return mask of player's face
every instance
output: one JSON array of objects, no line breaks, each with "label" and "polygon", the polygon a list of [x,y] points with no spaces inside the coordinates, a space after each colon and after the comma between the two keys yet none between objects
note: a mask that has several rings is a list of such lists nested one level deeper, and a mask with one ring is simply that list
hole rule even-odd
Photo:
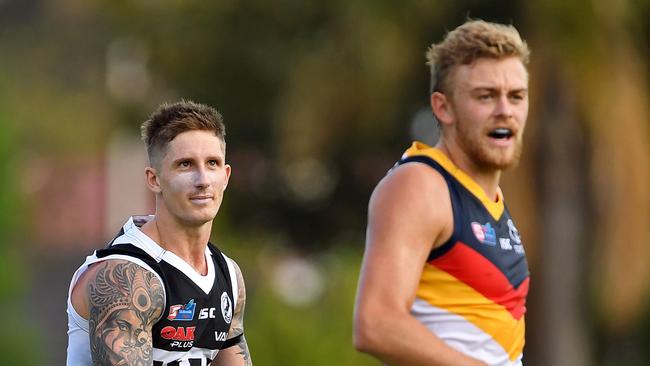
[{"label": "player's face", "polygon": [[231,169],[225,162],[225,148],[223,142],[212,131],[185,131],[178,135],[168,144],[166,153],[159,165],[158,179],[160,194],[164,207],[179,223],[189,226],[199,226],[211,221],[215,218],[221,204],[224,191],[227,185]]},{"label": "player's face", "polygon": [[472,64],[459,66],[452,74],[453,93],[449,103],[455,121],[450,127],[457,143],[479,169],[505,169],[517,164],[522,148],[522,139],[528,113],[528,73],[519,58],[512,57],[500,60],[484,58],[479,59]]}]

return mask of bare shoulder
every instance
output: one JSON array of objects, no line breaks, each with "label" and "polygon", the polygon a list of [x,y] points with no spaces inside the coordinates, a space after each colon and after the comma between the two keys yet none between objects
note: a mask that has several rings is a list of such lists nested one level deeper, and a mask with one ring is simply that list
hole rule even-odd
[{"label": "bare shoulder", "polygon": [[443,176],[435,170],[424,164],[418,163],[408,163],[394,169],[377,185],[371,197],[369,205],[369,230],[386,230],[395,231],[402,239],[412,235],[429,238],[432,246],[438,245],[450,235],[453,228],[453,218],[448,186]]},{"label": "bare shoulder", "polygon": [[88,271],[83,282],[83,289],[87,302],[91,352],[94,364],[109,365],[115,364],[134,365],[151,364],[153,353],[151,331],[152,326],[161,316],[164,306],[164,288],[155,274],[139,265],[125,260],[107,260],[94,264]]},{"label": "bare shoulder", "polygon": [[378,184],[373,193],[373,198],[379,195],[385,195],[396,196],[408,194],[427,197],[440,197],[448,195],[448,190],[445,180],[440,173],[428,166],[422,163],[412,162],[397,167],[390,171]]},{"label": "bare shoulder", "polygon": [[365,252],[360,274],[355,311],[355,339],[374,339],[376,335],[374,330],[378,319],[386,319],[399,315],[407,316],[415,295],[424,263],[433,248],[448,239],[449,229],[454,227],[448,188],[444,179],[437,171],[424,164],[414,162],[402,165],[392,170],[378,185],[372,195],[369,205]]}]

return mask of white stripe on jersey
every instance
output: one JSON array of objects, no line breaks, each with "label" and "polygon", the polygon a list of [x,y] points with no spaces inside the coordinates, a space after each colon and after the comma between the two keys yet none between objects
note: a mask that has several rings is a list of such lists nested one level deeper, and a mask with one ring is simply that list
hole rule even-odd
[{"label": "white stripe on jersey", "polygon": [[163,366],[173,362],[178,361],[178,366],[194,366],[195,364],[190,364],[190,360],[194,361],[199,360],[201,361],[200,366],[207,366],[208,359],[213,360],[215,359],[219,351],[217,350],[212,350],[194,347],[187,351],[178,352],[162,350],[157,348],[153,348],[153,357],[156,361],[153,365],[158,365],[161,361]]},{"label": "white stripe on jersey", "polygon": [[410,311],[414,317],[423,324],[433,333],[451,347],[463,353],[487,363],[491,366],[522,366],[521,355],[514,361],[510,361],[507,353],[500,344],[495,341],[491,336],[461,316],[454,314],[443,309],[432,305],[424,300],[416,297]]}]

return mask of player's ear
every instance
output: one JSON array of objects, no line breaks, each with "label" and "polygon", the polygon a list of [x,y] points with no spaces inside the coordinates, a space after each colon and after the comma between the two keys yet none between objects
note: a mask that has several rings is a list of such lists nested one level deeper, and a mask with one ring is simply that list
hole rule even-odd
[{"label": "player's ear", "polygon": [[224,169],[225,167],[226,176],[224,181],[223,190],[224,190],[224,192],[227,187],[231,173],[231,167],[229,164],[225,164]]},{"label": "player's ear", "polygon": [[154,167],[147,166],[144,170],[145,178],[145,182],[148,189],[155,193],[160,193],[161,191],[158,172]]},{"label": "player's ear", "polygon": [[450,101],[444,93],[436,92],[431,93],[430,102],[433,114],[440,123],[445,124],[451,124],[454,118],[453,111],[451,108]]}]

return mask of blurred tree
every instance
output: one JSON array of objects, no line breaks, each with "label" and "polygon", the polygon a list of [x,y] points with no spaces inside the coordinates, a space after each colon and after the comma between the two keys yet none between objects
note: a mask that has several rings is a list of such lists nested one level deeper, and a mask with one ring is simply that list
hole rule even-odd
[{"label": "blurred tree", "polygon": [[427,45],[468,16],[488,15],[495,20],[507,22],[516,17],[518,9],[511,1],[498,7],[475,1],[458,2],[442,1],[433,6],[427,1],[392,2],[388,1],[283,1],[270,3],[252,0],[211,4],[196,2],[113,2],[103,5],[112,28],[121,30],[121,38],[135,39],[147,50],[152,79],[159,94],[188,96],[216,106],[224,113],[231,138],[238,140],[229,151],[229,158],[235,167],[230,193],[233,205],[228,204],[228,212],[235,218],[231,222],[237,230],[260,226],[272,231],[284,231],[296,245],[306,248],[317,248],[330,243],[342,233],[358,232],[366,220],[363,211],[372,188],[408,144],[409,119],[427,105],[428,77],[423,55]]},{"label": "blurred tree", "polygon": [[[40,363],[40,354],[33,352],[32,345],[41,343],[35,326],[30,317],[24,299],[31,281],[24,258],[23,247],[29,242],[25,234],[30,227],[26,221],[23,208],[24,204],[19,179],[23,162],[19,149],[21,138],[21,129],[12,121],[11,116],[6,113],[8,109],[3,102],[8,92],[6,83],[6,74],[0,71],[0,132],[0,289],[0,322],[7,331],[0,332],[0,353],[4,362],[12,364],[23,364],[30,365]],[[4,69],[0,61],[0,70]]]},{"label": "blurred tree", "polygon": [[[535,64],[533,73],[540,82],[536,89],[543,101],[542,110],[536,111],[542,129],[537,160],[540,164],[541,195],[547,198],[541,206],[543,228],[540,245],[545,249],[539,260],[541,281],[537,305],[543,313],[538,324],[540,337],[536,363],[558,365],[593,365],[592,357],[602,361],[604,353],[617,352],[617,340],[634,333],[637,322],[648,309],[650,270],[646,263],[650,257],[650,197],[647,190],[650,185],[650,134],[648,130],[648,69],[639,44],[643,42],[643,23],[647,34],[647,3],[640,8],[640,2],[624,1],[613,2],[585,0],[574,2],[559,1],[529,2],[528,7]],[[593,349],[592,328],[602,335],[603,343]],[[629,365],[646,364],[638,359]],[[635,347],[648,348],[639,343]]]}]

